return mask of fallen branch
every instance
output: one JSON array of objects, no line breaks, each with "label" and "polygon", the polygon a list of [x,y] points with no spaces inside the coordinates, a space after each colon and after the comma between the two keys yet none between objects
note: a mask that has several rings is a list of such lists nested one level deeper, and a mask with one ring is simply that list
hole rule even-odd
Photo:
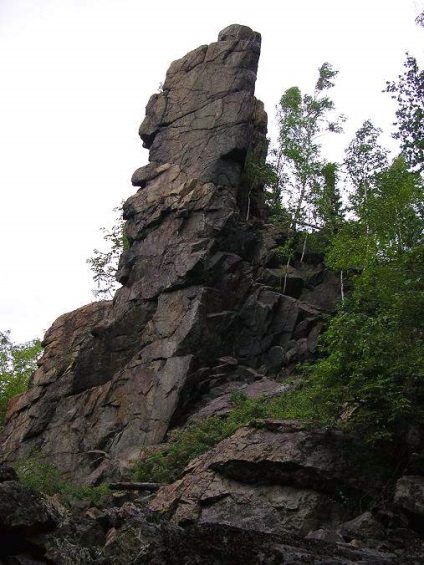
[{"label": "fallen branch", "polygon": [[115,483],[109,483],[109,490],[123,490],[134,491],[138,490],[145,491],[156,491],[163,485],[160,483],[150,483],[146,482],[142,483],[132,482],[119,482]]}]

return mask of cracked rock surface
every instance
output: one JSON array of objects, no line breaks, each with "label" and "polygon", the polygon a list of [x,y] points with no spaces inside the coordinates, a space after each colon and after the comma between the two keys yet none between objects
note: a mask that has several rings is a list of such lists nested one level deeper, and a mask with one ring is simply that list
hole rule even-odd
[{"label": "cracked rock surface", "polygon": [[[170,428],[196,418],[228,414],[234,392],[250,398],[282,395],[289,385],[284,381],[299,361],[314,360],[324,317],[335,310],[340,293],[338,278],[325,270],[320,253],[301,253],[285,266],[275,249],[285,243],[288,235],[265,223],[263,187],[244,172],[247,155],[265,159],[267,117],[254,92],[261,37],[246,26],[232,25],[220,32],[217,42],[200,47],[170,65],[162,91],[150,97],[140,132],[144,146],[150,149],[150,163],[134,172],[132,183],[139,190],[123,204],[129,248],[121,255],[117,276],[122,285],[112,300],[93,303],[59,317],[44,336],[44,352],[27,392],[10,401],[0,447],[0,459],[10,462],[37,453],[56,466],[73,483],[88,484],[125,478],[145,446],[161,444]],[[0,564],[163,565],[304,564],[420,565],[423,561],[424,485],[420,453],[404,476],[368,446],[358,445],[341,432],[327,428],[315,429],[294,421],[262,420],[240,430],[189,464],[179,480],[151,495],[136,490],[116,493],[97,505],[74,504],[70,513],[55,497],[46,498],[21,484],[11,466],[0,466]],[[413,447],[420,450],[419,433]]]},{"label": "cracked rock surface", "polygon": [[335,306],[337,282],[323,272],[322,263],[298,262],[290,268],[286,295],[281,290],[283,274],[274,250],[278,236],[273,227],[264,224],[263,187],[245,176],[244,165],[248,153],[262,160],[266,153],[267,118],[262,103],[253,96],[261,41],[260,35],[246,26],[232,25],[221,32],[217,42],[197,48],[170,65],[162,91],[150,97],[140,132],[144,145],[150,149],[150,163],[135,172],[131,181],[139,190],[124,203],[124,213],[129,247],[121,256],[117,276],[122,285],[113,300],[94,303],[59,317],[44,337],[45,350],[27,392],[10,402],[0,450],[1,459],[9,462],[30,455],[35,449],[76,483],[95,483],[104,478],[120,478],[145,446],[159,444],[170,428],[204,407],[206,403],[228,393],[236,382],[242,388],[315,355],[321,313]]}]

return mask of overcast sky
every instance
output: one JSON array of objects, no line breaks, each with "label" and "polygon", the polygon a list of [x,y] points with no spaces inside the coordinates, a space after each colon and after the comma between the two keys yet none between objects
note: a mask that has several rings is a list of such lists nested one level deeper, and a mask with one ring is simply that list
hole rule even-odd
[{"label": "overcast sky", "polygon": [[309,93],[313,88],[319,66],[327,60],[340,70],[333,96],[339,110],[348,116],[345,137],[328,144],[329,158],[340,157],[351,136],[368,117],[388,132],[394,119],[394,106],[388,94],[381,93],[386,81],[400,74],[407,49],[421,61],[424,30],[413,23],[424,2],[410,0],[271,0],[251,1],[217,0],[212,2],[121,0],[0,0],[0,330],[11,329],[14,340],[21,341],[42,335],[56,317],[93,300],[91,275],[86,260],[103,241],[99,228],[113,224],[113,208],[135,191],[129,182],[133,171],[148,161],[137,132],[149,96],[157,90],[170,63],[197,46],[215,41],[219,31],[231,23],[245,24],[262,33],[263,41],[256,95],[263,100],[272,122],[275,106],[284,90],[294,85]]}]

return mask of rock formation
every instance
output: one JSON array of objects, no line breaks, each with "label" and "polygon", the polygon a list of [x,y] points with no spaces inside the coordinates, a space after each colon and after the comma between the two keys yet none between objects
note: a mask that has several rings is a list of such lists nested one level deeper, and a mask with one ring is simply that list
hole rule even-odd
[{"label": "rock formation", "polygon": [[[170,65],[162,91],[150,97],[140,132],[145,147],[150,148],[150,163],[135,172],[131,182],[140,189],[123,205],[129,249],[122,254],[117,275],[122,285],[112,302],[97,302],[60,317],[47,332],[44,341],[45,350],[28,392],[10,403],[2,448],[3,458],[9,461],[30,454],[35,448],[70,477],[81,482],[95,482],[103,475],[119,475],[119,469],[138,456],[142,447],[160,442],[172,423],[183,421],[205,394],[212,399],[225,383],[254,381],[270,371],[310,355],[316,345],[319,311],[335,304],[331,277],[323,281],[322,266],[301,264],[302,271],[290,270],[286,296],[278,290],[283,275],[272,249],[275,245],[272,232],[263,225],[263,188],[243,171],[247,154],[263,161],[266,151],[267,118],[262,103],[253,97],[261,38],[249,28],[233,24],[220,33],[217,43],[201,46]],[[323,284],[327,292],[319,294]]]},{"label": "rock formation", "polygon": [[119,494],[93,506],[86,500],[70,513],[55,496],[49,499],[22,485],[11,468],[0,467],[0,565],[22,564],[61,565],[150,565],[165,564],[248,565],[283,564],[348,565],[357,563],[373,565],[421,565],[424,547],[422,539],[407,526],[405,510],[413,505],[416,519],[422,512],[422,497],[409,488],[417,478],[399,480],[397,490],[403,498],[399,507],[383,507],[359,513],[353,502],[363,501],[363,492],[372,490],[383,477],[378,467],[370,468],[367,476],[356,476],[348,466],[357,459],[353,450],[347,458],[340,458],[340,453],[351,447],[342,434],[320,430],[308,431],[293,423],[268,421],[262,429],[244,429],[190,466],[182,480],[162,490],[152,502],[136,493]]},{"label": "rock formation", "polygon": [[[139,132],[145,147],[150,149],[150,163],[135,172],[131,182],[140,189],[123,205],[129,248],[122,254],[117,275],[122,285],[111,302],[97,302],[59,317],[45,335],[43,356],[26,393],[10,401],[0,452],[2,460],[11,461],[38,453],[74,482],[93,484],[109,478],[120,478],[145,447],[160,443],[172,426],[214,414],[225,417],[231,407],[230,394],[240,390],[248,397],[285,393],[284,377],[298,361],[313,358],[324,313],[332,312],[339,297],[338,281],[323,268],[321,256],[312,253],[284,268],[274,249],[285,237],[265,221],[262,185],[248,174],[247,157],[263,161],[266,153],[266,114],[254,91],[261,36],[245,26],[233,25],[220,32],[217,43],[200,47],[170,65],[162,91],[151,97]],[[379,455],[368,465],[369,452],[337,430],[308,428],[297,422],[263,420],[240,430],[188,465],[178,482],[162,487],[155,496],[142,497],[142,493],[121,493],[107,506],[87,507],[74,517],[54,499],[50,501],[19,483],[13,468],[0,466],[0,563],[105,564],[211,564],[313,563],[322,565],[358,563],[403,565],[422,563],[424,522],[424,485],[420,455],[389,492],[388,488],[398,471]]]},{"label": "rock formation", "polygon": [[166,514],[176,524],[218,524],[271,533],[281,533],[288,532],[303,535],[321,528],[334,529],[341,523],[352,518],[352,510],[357,500],[368,498],[382,489],[385,477],[382,469],[376,466],[368,475],[363,471],[356,476],[353,471],[361,462],[357,447],[339,432],[328,430],[310,430],[296,422],[264,420],[258,428],[241,428],[232,436],[193,462],[186,469],[183,477],[171,485],[163,487],[151,504],[151,509]]}]

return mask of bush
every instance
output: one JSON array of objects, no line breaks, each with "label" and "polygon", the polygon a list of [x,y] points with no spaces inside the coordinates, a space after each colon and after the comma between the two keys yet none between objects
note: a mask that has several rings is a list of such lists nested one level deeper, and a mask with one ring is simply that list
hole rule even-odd
[{"label": "bush", "polygon": [[103,498],[109,494],[108,486],[105,484],[94,487],[86,487],[73,484],[65,480],[58,469],[53,465],[41,459],[39,453],[32,457],[16,461],[13,465],[22,484],[31,488],[36,491],[49,496],[57,495],[62,503],[68,504],[73,500],[86,500],[93,504],[98,504]]}]

